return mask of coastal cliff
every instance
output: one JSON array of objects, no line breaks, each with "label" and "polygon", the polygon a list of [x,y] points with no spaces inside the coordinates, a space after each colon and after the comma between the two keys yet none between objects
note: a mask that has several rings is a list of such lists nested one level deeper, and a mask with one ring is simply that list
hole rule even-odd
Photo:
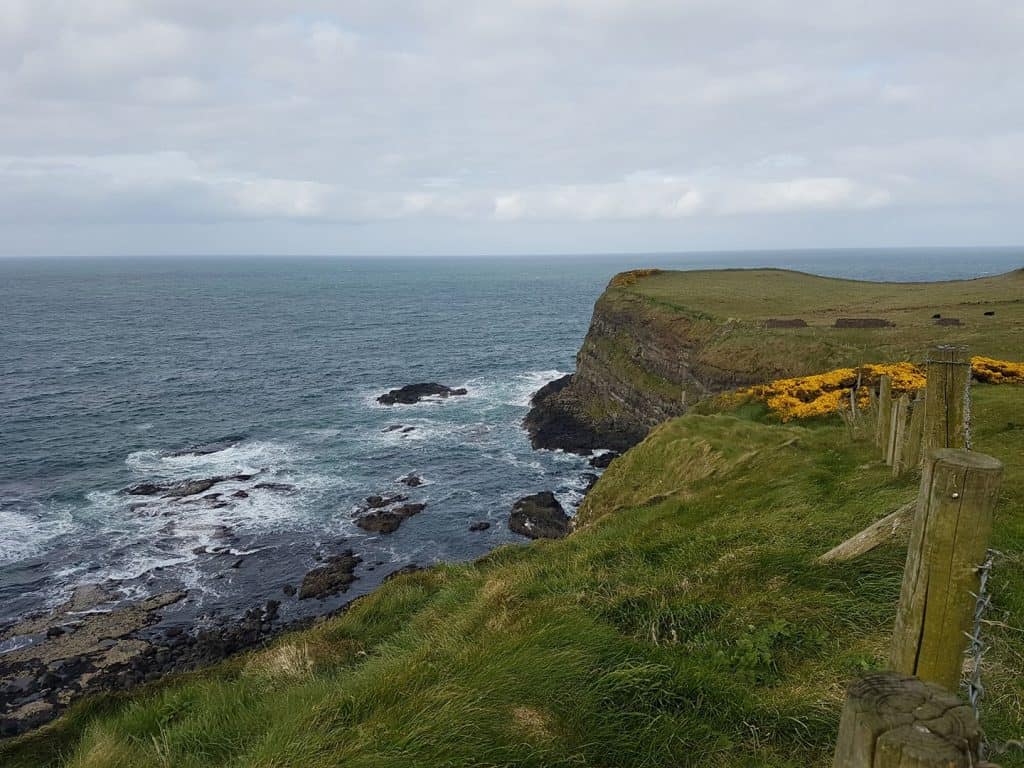
[{"label": "coastal cliff", "polygon": [[537,392],[524,422],[535,447],[586,453],[598,447],[622,451],[638,443],[655,424],[685,413],[690,405],[709,395],[778,378],[804,375],[836,367],[900,359],[920,360],[928,343],[967,343],[978,355],[1006,351],[1024,321],[1024,270],[977,280],[920,284],[876,283],[827,278],[778,269],[675,272],[658,270],[636,270],[616,275],[596,303],[589,330],[577,357],[577,372],[552,382]]}]

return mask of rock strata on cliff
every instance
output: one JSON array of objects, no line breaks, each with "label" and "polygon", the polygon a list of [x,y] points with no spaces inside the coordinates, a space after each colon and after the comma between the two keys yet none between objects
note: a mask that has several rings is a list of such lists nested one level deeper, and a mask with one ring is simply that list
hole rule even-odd
[{"label": "rock strata on cliff", "polygon": [[[535,394],[524,422],[535,447],[588,454],[592,449],[626,450],[643,439],[653,426],[686,412],[688,406],[709,395],[767,381],[871,362],[920,359],[929,346],[939,343],[964,343],[976,354],[994,354],[1012,342],[1013,325],[1003,315],[1024,316],[1020,293],[1024,288],[1024,271],[972,280],[916,284],[910,293],[904,284],[841,280],[776,269],[685,271],[636,270],[615,276],[596,303],[590,327],[576,360],[577,372],[550,383]],[[965,325],[935,326],[935,317],[998,316],[1004,323],[979,330]],[[871,317],[851,323],[846,317]]]}]

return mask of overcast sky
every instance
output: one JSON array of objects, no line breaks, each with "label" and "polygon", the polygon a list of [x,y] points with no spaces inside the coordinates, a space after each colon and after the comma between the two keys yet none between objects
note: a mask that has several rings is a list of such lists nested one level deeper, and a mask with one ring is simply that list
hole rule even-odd
[{"label": "overcast sky", "polygon": [[1017,0],[587,0],[244,2],[204,0],[0,0],[0,255],[271,253],[308,254],[494,254],[889,245],[1024,244],[1024,4]]}]

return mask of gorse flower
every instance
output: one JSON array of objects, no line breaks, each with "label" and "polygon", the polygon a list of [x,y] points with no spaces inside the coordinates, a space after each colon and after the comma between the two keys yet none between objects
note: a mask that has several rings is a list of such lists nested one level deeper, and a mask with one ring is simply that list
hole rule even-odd
[{"label": "gorse flower", "polygon": [[[809,376],[782,379],[738,391],[737,396],[749,396],[762,401],[784,421],[830,415],[848,406],[850,391],[860,383],[857,393],[858,405],[864,407],[870,403],[870,392],[882,375],[890,376],[892,392],[897,395],[916,391],[927,385],[923,367],[908,362],[869,364],[856,368],[843,368]],[[987,383],[1024,383],[1024,363],[1001,361],[983,357],[973,357],[972,372],[976,380]]]}]

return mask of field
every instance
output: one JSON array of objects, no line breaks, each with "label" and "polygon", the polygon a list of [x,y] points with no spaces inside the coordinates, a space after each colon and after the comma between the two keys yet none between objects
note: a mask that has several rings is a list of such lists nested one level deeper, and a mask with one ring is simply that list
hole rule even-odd
[{"label": "field", "polygon": [[[421,766],[803,766],[829,764],[844,687],[856,675],[884,667],[906,547],[890,544],[850,563],[819,565],[816,556],[916,495],[914,478],[893,480],[870,442],[853,442],[838,418],[782,425],[770,421],[761,407],[748,405],[736,413],[686,416],[666,422],[607,471],[579,514],[580,529],[565,540],[502,548],[473,564],[442,566],[395,579],[336,619],[204,672],[161,682],[132,694],[87,701],[55,724],[0,748],[0,766],[142,767],[267,766],[374,768]],[[993,740],[1021,737],[1024,726],[1024,389],[1008,385],[974,388],[975,447],[1007,463],[993,543],[1002,553],[993,576],[995,607],[985,634],[993,647],[986,659],[982,723]],[[836,302],[822,297],[814,316],[823,320]],[[1004,768],[1024,765],[1020,753],[999,758]],[[810,301],[793,312],[812,320]],[[878,293],[879,307],[897,303]]]}]

